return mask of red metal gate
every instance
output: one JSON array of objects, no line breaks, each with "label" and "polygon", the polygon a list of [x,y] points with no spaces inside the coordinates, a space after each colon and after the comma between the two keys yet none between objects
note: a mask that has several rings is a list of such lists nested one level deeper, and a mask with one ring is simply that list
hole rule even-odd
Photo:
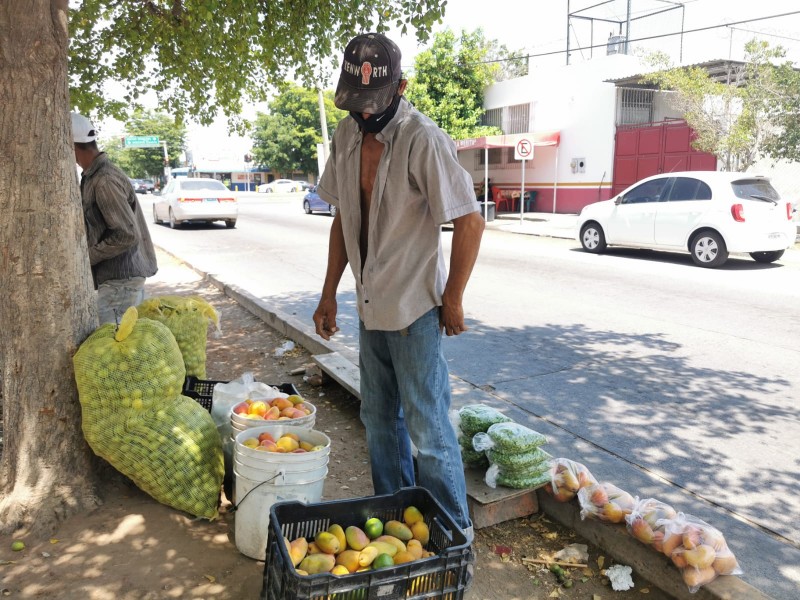
[{"label": "red metal gate", "polygon": [[656,174],[690,170],[713,171],[717,169],[717,158],[712,154],[698,151],[692,148],[693,130],[682,120],[643,125],[639,127],[617,126],[615,145],[613,196],[615,196],[630,185],[646,177]]}]

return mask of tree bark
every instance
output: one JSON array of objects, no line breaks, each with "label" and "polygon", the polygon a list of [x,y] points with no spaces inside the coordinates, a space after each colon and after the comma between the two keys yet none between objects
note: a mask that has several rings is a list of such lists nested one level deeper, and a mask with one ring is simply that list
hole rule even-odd
[{"label": "tree bark", "polygon": [[0,534],[48,535],[65,516],[98,506],[96,462],[83,437],[72,360],[76,348],[97,325],[97,311],[89,265],[71,133],[67,71],[68,41],[68,0],[3,0],[0,4],[0,224],[0,378],[3,423],[2,456],[0,463]]}]

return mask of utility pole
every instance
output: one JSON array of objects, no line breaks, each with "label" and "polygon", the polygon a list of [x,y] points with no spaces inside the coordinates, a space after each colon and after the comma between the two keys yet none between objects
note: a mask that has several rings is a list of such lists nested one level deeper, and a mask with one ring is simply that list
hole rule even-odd
[{"label": "utility pole", "polygon": [[323,144],[323,164],[327,163],[327,161],[329,154],[329,144],[326,114],[324,103],[324,98],[322,89],[318,87],[318,97],[320,116],[320,121]]},{"label": "utility pole", "polygon": [[631,6],[632,0],[628,0],[627,3],[626,29],[625,46],[625,55],[629,54],[630,27],[631,19]]}]

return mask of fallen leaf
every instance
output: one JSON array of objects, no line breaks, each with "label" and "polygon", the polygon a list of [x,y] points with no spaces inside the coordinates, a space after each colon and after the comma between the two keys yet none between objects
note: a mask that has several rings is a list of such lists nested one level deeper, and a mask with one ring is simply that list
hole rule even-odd
[{"label": "fallen leaf", "polygon": [[597,594],[593,594],[592,600],[602,600],[602,598],[601,596]]},{"label": "fallen leaf", "polygon": [[16,564],[16,561],[2,560],[0,560],[0,566],[2,566]]},{"label": "fallen leaf", "polygon": [[649,588],[642,588],[640,591],[640,593],[645,594],[649,594]]},{"label": "fallen leaf", "polygon": [[598,568],[602,569],[604,564],[604,556],[599,556],[597,560]]},{"label": "fallen leaf", "polygon": [[495,545],[493,551],[496,554],[502,557],[505,556],[510,556],[512,553],[512,549],[510,546],[502,545]]},{"label": "fallen leaf", "polygon": [[214,576],[205,574],[204,576],[210,583],[214,583],[216,580],[216,578]]},{"label": "fallen leaf", "polygon": [[544,538],[550,540],[554,540],[558,538],[558,534],[554,532],[544,533],[543,536]]},{"label": "fallen leaf", "polygon": [[590,568],[586,568],[582,570],[582,574],[587,577],[591,577],[594,576],[594,572]]},{"label": "fallen leaf", "polygon": [[59,540],[55,538],[52,538],[49,540],[51,544],[55,544],[59,542]]},{"label": "fallen leaf", "polygon": [[558,589],[559,588],[555,588],[550,594],[549,597],[552,598],[558,598],[560,597],[560,593]]}]

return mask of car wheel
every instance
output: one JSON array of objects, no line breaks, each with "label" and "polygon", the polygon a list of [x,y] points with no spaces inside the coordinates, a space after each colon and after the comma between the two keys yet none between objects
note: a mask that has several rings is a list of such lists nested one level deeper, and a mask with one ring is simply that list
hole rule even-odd
[{"label": "car wheel", "polygon": [[784,250],[780,250],[778,251],[766,251],[756,252],[750,253],[750,256],[757,262],[766,264],[771,263],[781,258],[784,254]]},{"label": "car wheel", "polygon": [[169,212],[169,224],[170,228],[175,229],[179,227],[180,223],[176,220],[172,209],[170,207]]},{"label": "car wheel", "polygon": [[584,250],[591,253],[600,253],[604,251],[607,246],[603,230],[601,226],[595,222],[589,222],[582,227],[580,235],[580,241]]},{"label": "car wheel", "polygon": [[303,205],[304,210],[306,214],[311,214],[312,210],[311,211],[310,203],[308,200],[304,200]]},{"label": "car wheel", "polygon": [[236,224],[236,220],[226,220],[225,223],[226,227],[230,229],[235,228]]},{"label": "car wheel", "polygon": [[333,217],[335,217],[337,213],[337,207],[333,205],[330,205],[329,208],[329,214]]},{"label": "car wheel", "polygon": [[153,222],[156,224],[160,224],[161,222],[159,218],[158,217],[155,204],[153,206]]},{"label": "car wheel", "polygon": [[708,230],[699,232],[690,243],[690,251],[694,262],[699,266],[709,268],[715,268],[720,266],[725,263],[728,257],[728,253],[726,245],[723,239],[716,231]]}]

